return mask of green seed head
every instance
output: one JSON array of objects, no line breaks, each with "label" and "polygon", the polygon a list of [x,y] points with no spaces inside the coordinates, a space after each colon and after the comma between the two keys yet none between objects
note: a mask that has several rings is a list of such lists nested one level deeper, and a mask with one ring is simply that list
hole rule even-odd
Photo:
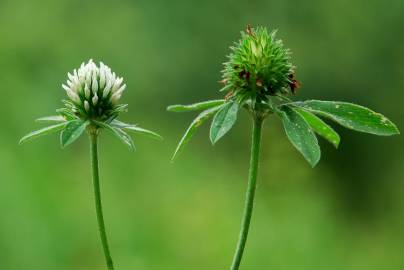
[{"label": "green seed head", "polygon": [[70,112],[82,119],[92,119],[105,120],[112,116],[116,112],[116,108],[119,107],[118,102],[127,86],[123,82],[123,78],[118,77],[110,68],[102,63],[98,66],[91,60],[86,64],[83,63],[78,70],[74,69],[73,74],[68,73],[68,79],[66,85],[61,85],[69,97],[69,101],[65,101],[65,105]]},{"label": "green seed head", "polygon": [[290,51],[283,46],[282,40],[276,38],[276,31],[269,32],[265,27],[251,28],[248,26],[246,32],[241,32],[241,39],[232,46],[228,62],[224,63],[223,78],[222,83],[226,85],[222,90],[230,91],[229,95],[234,95],[243,99],[249,99],[253,101],[263,101],[267,100],[269,96],[282,94],[281,95],[293,93],[298,86],[298,82],[294,78],[294,67],[290,61]]}]

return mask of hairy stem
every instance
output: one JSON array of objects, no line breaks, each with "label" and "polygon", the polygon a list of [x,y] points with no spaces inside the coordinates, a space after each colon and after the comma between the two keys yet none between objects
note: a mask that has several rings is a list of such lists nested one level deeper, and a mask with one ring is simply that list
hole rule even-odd
[{"label": "hairy stem", "polygon": [[107,266],[108,270],[114,270],[113,262],[111,257],[109,248],[106,234],[103,214],[102,207],[100,187],[99,179],[98,156],[97,142],[98,140],[98,134],[96,130],[93,130],[89,133],[91,145],[91,156],[92,170],[93,182],[95,201],[96,210],[98,225],[99,232],[103,248]]},{"label": "hairy stem", "polygon": [[232,263],[231,270],[238,270],[242,259],[244,249],[246,244],[253,208],[256,187],[258,168],[260,148],[261,134],[263,119],[255,115],[253,125],[252,140],[251,151],[250,164],[248,185],[246,195],[245,206],[242,220],[241,229],[237,246],[235,254]]}]

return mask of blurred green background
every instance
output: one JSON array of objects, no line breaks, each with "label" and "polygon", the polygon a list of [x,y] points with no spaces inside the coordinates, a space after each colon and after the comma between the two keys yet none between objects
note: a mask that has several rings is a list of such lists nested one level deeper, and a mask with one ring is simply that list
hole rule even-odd
[{"label": "blurred green background", "polygon": [[[158,1],[0,0],[0,74],[1,79],[0,138],[0,269],[5,270],[69,270],[106,269],[97,231],[89,164],[89,145],[85,136],[70,148],[61,151],[56,134],[23,146],[17,146],[19,137],[40,126],[32,121],[39,116],[52,115],[65,96],[61,86],[68,72],[90,58],[104,62],[125,79],[128,88],[122,101],[130,104],[130,111],[122,119],[156,131],[165,137],[164,143],[134,136],[138,151],[131,153],[109,134],[102,134],[100,150],[101,181],[107,229],[116,269],[156,270],[181,269],[203,270],[228,269],[237,239],[245,192],[248,167],[251,122],[246,113],[241,113],[234,129],[214,147],[210,147],[207,124],[201,129],[175,164],[168,162],[177,142],[195,115],[167,113],[165,109],[168,104],[194,102],[223,96],[218,92],[221,67],[229,47],[248,23],[279,29],[279,36],[292,51],[298,77],[303,85],[296,99],[314,98],[357,102],[381,112],[403,128],[404,49],[403,45],[404,7],[402,0],[280,1]],[[310,270],[314,269],[343,270],[399,270],[404,269],[404,181],[403,136],[383,138],[352,132],[336,127],[343,137],[338,152],[322,140],[323,157],[319,165],[313,170],[286,139],[278,119],[271,117],[266,122],[256,206],[242,269]]]}]

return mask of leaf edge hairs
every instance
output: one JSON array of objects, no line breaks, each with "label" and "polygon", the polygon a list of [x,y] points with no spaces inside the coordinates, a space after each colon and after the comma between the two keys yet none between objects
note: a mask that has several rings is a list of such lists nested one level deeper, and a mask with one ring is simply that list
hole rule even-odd
[{"label": "leaf edge hairs", "polygon": [[220,82],[224,86],[220,91],[228,92],[224,99],[204,101],[189,105],[174,105],[168,106],[167,110],[174,112],[202,111],[193,121],[181,139],[172,157],[172,161],[175,160],[195,133],[198,127],[213,116],[210,132],[210,140],[214,145],[232,128],[236,121],[238,111],[243,108],[249,112],[253,120],[253,125],[249,177],[241,229],[236,251],[230,269],[235,270],[239,269],[247,239],[252,213],[256,186],[262,127],[264,121],[271,114],[277,115],[282,121],[286,135],[294,147],[299,151],[313,168],[320,159],[321,153],[316,135],[323,137],[337,148],[340,142],[340,136],[319,117],[324,117],[352,130],[382,136],[387,136],[399,134],[397,127],[386,117],[362,106],[346,102],[311,100],[294,102],[288,97],[295,94],[300,86],[300,82],[295,77],[295,68],[290,61],[290,51],[283,46],[282,40],[276,38],[276,31],[269,32],[265,27],[252,28],[247,25],[247,30],[241,32],[241,39],[230,47],[231,51],[228,57],[228,61],[224,63],[223,78]]},{"label": "leaf edge hairs", "polygon": [[133,140],[125,131],[146,135],[156,139],[161,140],[161,136],[152,131],[141,128],[136,125],[128,124],[117,120],[120,113],[127,111],[127,104],[118,104],[118,103],[127,85],[123,84],[123,78],[118,77],[110,68],[101,62],[98,67],[90,58],[88,64],[82,63],[78,70],[74,69],[73,74],[68,73],[67,85],[62,85],[68,97],[68,100],[62,100],[65,106],[57,111],[58,115],[39,118],[37,122],[49,122],[54,124],[52,125],[30,133],[23,137],[19,143],[21,144],[42,136],[58,132],[60,131],[60,139],[61,147],[64,148],[76,141],[86,130],[90,140],[90,150],[93,184],[98,227],[107,267],[110,270],[114,269],[113,261],[111,256],[106,233],[102,206],[99,176],[98,153],[98,136],[101,130],[106,129],[114,135],[131,150],[135,148]]}]

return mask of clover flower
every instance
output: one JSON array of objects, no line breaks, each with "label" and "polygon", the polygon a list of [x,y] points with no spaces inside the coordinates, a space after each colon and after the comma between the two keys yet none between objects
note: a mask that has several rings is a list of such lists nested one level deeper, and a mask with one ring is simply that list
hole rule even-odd
[{"label": "clover flower", "polygon": [[276,31],[269,32],[265,27],[252,28],[248,26],[246,31],[241,32],[241,39],[232,46],[228,61],[224,63],[224,69],[222,73],[223,80],[221,81],[224,85],[223,90],[231,91],[229,95],[236,95],[243,99],[251,99],[255,101],[267,100],[269,96],[277,94],[287,94],[294,93],[299,84],[294,78],[294,67],[290,61],[290,50],[284,47],[282,40],[276,38]]},{"label": "clover flower", "polygon": [[123,78],[118,76],[107,66],[100,61],[99,68],[91,59],[87,64],[82,63],[79,69],[67,74],[68,78],[66,84],[62,84],[62,86],[70,100],[70,102],[66,102],[67,108],[71,110],[72,113],[84,119],[91,118],[100,119],[110,117],[113,110],[116,106],[126,87],[126,84],[123,84]]}]

